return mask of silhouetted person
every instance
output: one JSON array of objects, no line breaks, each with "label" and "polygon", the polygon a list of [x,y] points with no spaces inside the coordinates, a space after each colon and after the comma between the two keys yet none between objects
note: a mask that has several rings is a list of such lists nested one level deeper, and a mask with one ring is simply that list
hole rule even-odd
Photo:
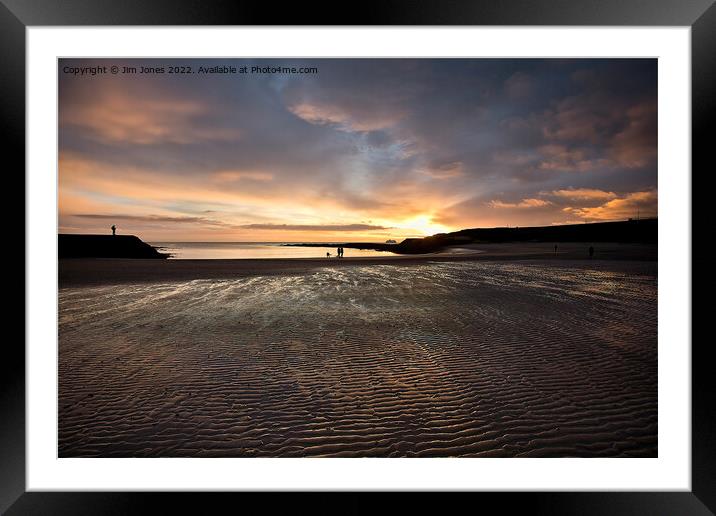
[{"label": "silhouetted person", "polygon": [[558,247],[556,243],[554,246],[554,253],[556,257]]},{"label": "silhouetted person", "polygon": [[341,249],[339,246],[337,249],[337,257],[340,258],[341,256]]},{"label": "silhouetted person", "polygon": [[111,226],[112,234],[114,237],[116,233],[116,226],[114,225]]},{"label": "silhouetted person", "polygon": [[592,258],[594,254],[594,248],[595,247],[591,246],[589,248],[589,257]]}]

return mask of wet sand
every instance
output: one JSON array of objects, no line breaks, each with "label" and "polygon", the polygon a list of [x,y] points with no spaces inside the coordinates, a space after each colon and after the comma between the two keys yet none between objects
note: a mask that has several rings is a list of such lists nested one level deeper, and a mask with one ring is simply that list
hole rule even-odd
[{"label": "wet sand", "polygon": [[422,255],[395,255],[387,253],[385,257],[315,258],[273,259],[160,260],[138,259],[59,259],[58,280],[60,288],[74,286],[197,280],[202,279],[227,279],[260,276],[309,273],[318,269],[373,265],[415,266],[430,262],[452,262],[482,260],[495,261],[505,261],[544,260],[560,262],[569,261],[591,263],[590,267],[596,267],[605,260],[656,261],[657,249],[655,245],[606,243],[595,245],[595,257],[590,260],[588,254],[588,245],[579,243],[560,243],[556,255],[552,244],[538,243],[511,243],[507,244],[472,244],[457,248],[448,248],[444,252]]},{"label": "wet sand", "polygon": [[[79,281],[81,259],[60,262],[59,321],[59,457],[171,456],[368,457],[458,456],[657,457],[657,261],[590,259],[566,256],[538,259],[545,247],[527,244],[515,262],[515,247],[499,246],[478,255],[395,259],[387,263],[371,261],[293,264],[276,273],[264,260],[253,260],[242,273],[230,270],[230,264],[183,265],[162,280],[136,281],[155,266],[133,264],[117,276],[97,280],[104,267],[84,267],[92,281]],[[631,256],[645,251],[630,247]]]}]

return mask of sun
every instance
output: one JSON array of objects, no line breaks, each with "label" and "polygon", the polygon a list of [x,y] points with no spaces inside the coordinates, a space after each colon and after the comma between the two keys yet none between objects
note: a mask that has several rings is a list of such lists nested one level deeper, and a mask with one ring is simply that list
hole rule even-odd
[{"label": "sun", "polygon": [[439,233],[449,232],[451,230],[443,225],[433,222],[431,215],[421,215],[405,221],[398,226],[402,229],[408,230],[419,234],[423,236],[430,236]]}]

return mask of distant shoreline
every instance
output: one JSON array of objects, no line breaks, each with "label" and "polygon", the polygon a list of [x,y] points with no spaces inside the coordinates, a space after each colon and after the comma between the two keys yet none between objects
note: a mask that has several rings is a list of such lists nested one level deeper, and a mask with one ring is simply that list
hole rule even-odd
[{"label": "distant shoreline", "polygon": [[[454,232],[438,234],[422,238],[407,238],[399,243],[348,242],[316,243],[277,243],[277,246],[292,247],[341,247],[351,249],[379,251],[400,255],[421,255],[445,252],[451,248],[502,243],[549,243],[553,244],[576,243],[629,243],[656,244],[658,236],[658,218],[650,219],[535,227],[506,227],[466,229]],[[58,258],[117,258],[140,259],[166,259],[172,257],[171,253],[159,252],[166,247],[150,245],[133,235],[104,235],[58,234]]]},{"label": "distant shoreline", "polygon": [[306,274],[321,268],[383,265],[404,266],[424,265],[436,261],[474,261],[478,260],[536,262],[557,266],[571,266],[597,268],[604,267],[613,268],[619,262],[653,262],[656,266],[657,254],[657,244],[634,244],[604,243],[595,245],[595,258],[590,259],[587,252],[588,246],[582,243],[560,244],[556,255],[552,244],[538,243],[512,243],[508,244],[484,244],[464,247],[482,252],[468,253],[455,253],[447,252],[422,255],[397,255],[382,257],[312,258],[213,259],[162,260],[144,259],[60,259],[58,265],[59,288],[135,283],[165,282],[237,278],[253,276],[267,276],[279,274],[294,275]]},{"label": "distant shoreline", "polygon": [[[421,238],[407,238],[399,243],[381,243],[357,242],[335,243],[334,246],[356,249],[383,251],[399,254],[421,254],[441,251],[451,247],[478,244],[533,242],[569,243],[582,242],[657,243],[658,218],[640,220],[632,219],[625,221],[530,227],[503,227],[466,229],[448,233],[443,233]],[[284,246],[325,247],[325,245],[313,243],[288,243]]]}]

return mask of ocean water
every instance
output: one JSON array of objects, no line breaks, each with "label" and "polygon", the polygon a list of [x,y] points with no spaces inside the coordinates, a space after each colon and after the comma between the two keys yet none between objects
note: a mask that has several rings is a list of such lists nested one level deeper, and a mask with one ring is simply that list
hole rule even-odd
[{"label": "ocean water", "polygon": [[334,457],[484,456],[511,457],[657,457],[657,263],[613,262],[588,267],[492,262],[428,262],[417,266],[375,265],[320,268],[305,274],[59,289],[59,456],[110,457],[203,456]]},{"label": "ocean water", "polygon": [[[150,245],[160,248],[160,252],[171,253],[171,259],[240,259],[273,258],[325,258],[328,251],[332,256],[336,256],[337,250],[336,246],[316,247],[308,247],[286,246],[281,243],[239,242],[150,242]],[[344,257],[371,256],[392,256],[392,253],[379,251],[351,249],[344,248]]]}]

